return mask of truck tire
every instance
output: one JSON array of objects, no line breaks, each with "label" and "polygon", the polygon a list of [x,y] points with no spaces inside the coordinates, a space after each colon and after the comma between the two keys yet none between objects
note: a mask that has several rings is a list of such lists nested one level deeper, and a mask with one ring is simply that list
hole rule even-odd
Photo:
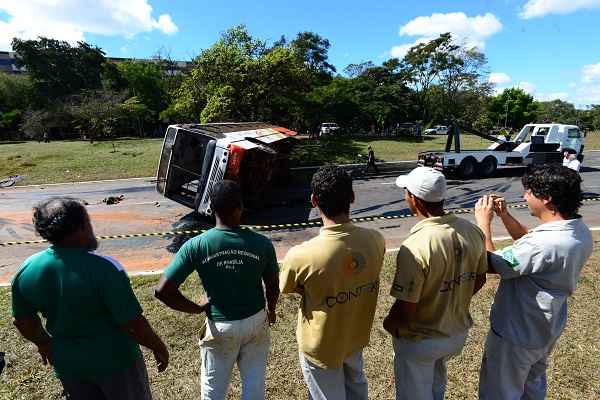
[{"label": "truck tire", "polygon": [[491,156],[486,156],[488,157],[484,158],[480,164],[480,175],[483,177],[488,177],[492,176],[495,172],[497,168],[497,161],[495,158]]},{"label": "truck tire", "polygon": [[461,161],[459,168],[459,172],[460,176],[464,179],[469,179],[475,176],[476,174],[477,166],[477,162],[475,158],[473,157],[467,157]]}]

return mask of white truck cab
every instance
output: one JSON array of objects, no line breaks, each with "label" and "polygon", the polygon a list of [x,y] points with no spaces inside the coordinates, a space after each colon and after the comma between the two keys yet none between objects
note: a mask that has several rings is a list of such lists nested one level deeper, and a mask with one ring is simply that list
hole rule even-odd
[{"label": "white truck cab", "polygon": [[325,122],[320,125],[319,136],[325,136],[332,135],[336,134],[339,130],[340,128],[337,123],[329,122]]},{"label": "white truck cab", "polygon": [[[457,127],[452,127],[449,133],[449,139],[445,151],[426,151],[418,154],[418,165],[431,166],[443,171],[457,172],[464,178],[470,178],[477,175],[485,177],[492,175],[498,167],[509,166],[520,166],[537,165],[551,163],[562,163],[563,151],[570,149],[575,151],[579,160],[583,161],[584,140],[585,134],[575,125],[552,123],[548,124],[526,124],[517,135],[510,140],[499,139],[486,134],[471,132],[479,136],[496,141],[485,150],[461,150],[459,133]],[[456,149],[452,151],[451,146],[453,138],[456,142]]]}]

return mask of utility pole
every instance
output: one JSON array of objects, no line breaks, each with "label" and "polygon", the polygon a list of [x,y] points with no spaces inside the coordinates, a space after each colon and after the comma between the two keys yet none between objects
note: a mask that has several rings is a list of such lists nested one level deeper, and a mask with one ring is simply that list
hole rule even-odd
[{"label": "utility pole", "polygon": [[504,128],[508,127],[507,126],[507,121],[508,113],[509,103],[511,99],[512,98],[508,97],[506,102],[505,105],[505,119]]}]

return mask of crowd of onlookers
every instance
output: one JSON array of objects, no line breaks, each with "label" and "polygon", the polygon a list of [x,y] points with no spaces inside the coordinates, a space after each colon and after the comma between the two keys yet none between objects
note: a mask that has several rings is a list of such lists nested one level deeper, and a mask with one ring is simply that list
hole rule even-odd
[{"label": "crowd of onlookers", "polygon": [[[469,310],[471,299],[486,283],[486,274],[498,274],[500,281],[490,313],[490,326],[482,358],[479,380],[479,399],[544,399],[546,394],[547,361],[566,324],[568,298],[574,291],[582,268],[592,252],[592,235],[577,212],[582,202],[581,179],[577,172],[562,165],[531,168],[523,177],[524,197],[531,214],[542,223],[531,230],[511,215],[503,198],[492,195],[483,196],[475,206],[476,225],[444,210],[447,187],[443,173],[421,166],[395,180],[411,210],[419,218],[397,253],[393,282],[379,281],[386,248],[384,237],[378,230],[353,225],[349,210],[355,199],[351,177],[341,168],[326,165],[313,175],[311,201],[320,212],[323,226],[316,237],[290,249],[279,266],[273,245],[268,238],[241,226],[243,203],[241,188],[233,181],[218,182],[210,195],[217,226],[185,242],[155,288],[155,296],[169,308],[186,313],[207,315],[200,336],[201,399],[225,399],[235,363],[239,367],[243,399],[265,398],[265,377],[270,344],[269,325],[276,323],[279,294],[300,295],[297,329],[299,364],[311,399],[369,399],[368,385],[363,366],[363,350],[369,343],[380,286],[384,286],[395,300],[382,324],[393,341],[396,399],[443,399],[447,380],[446,361],[461,352],[473,322]],[[68,399],[148,399],[152,397],[146,368],[139,344],[153,351],[160,372],[169,367],[169,349],[146,320],[123,267],[115,259],[95,253],[98,244],[85,205],[71,198],[51,198],[34,207],[33,220],[36,231],[52,245],[27,259],[12,280],[12,308],[14,323],[22,335],[37,346],[43,362],[52,364]],[[196,303],[182,294],[179,286],[195,271],[199,276],[206,295]],[[509,247],[496,250],[490,224],[498,216],[514,241]]]}]

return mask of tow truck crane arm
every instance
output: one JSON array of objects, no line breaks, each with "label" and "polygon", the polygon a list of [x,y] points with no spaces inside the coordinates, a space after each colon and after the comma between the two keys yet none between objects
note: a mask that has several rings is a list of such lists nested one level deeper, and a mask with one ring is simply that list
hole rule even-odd
[{"label": "tow truck crane arm", "polygon": [[500,144],[505,142],[504,141],[496,137],[479,131],[471,127],[467,127],[461,124],[456,121],[451,121],[449,124],[448,136],[445,149],[445,152],[449,152],[452,151],[452,146],[453,140],[455,143],[455,152],[460,154],[460,130],[465,131],[477,136]]}]

